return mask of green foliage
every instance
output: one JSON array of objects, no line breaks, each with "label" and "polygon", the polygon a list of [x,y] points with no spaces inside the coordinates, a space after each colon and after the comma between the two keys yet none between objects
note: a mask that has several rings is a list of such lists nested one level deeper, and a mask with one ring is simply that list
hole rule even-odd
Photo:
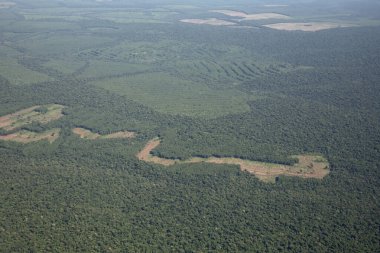
[{"label": "green foliage", "polygon": [[247,102],[250,98],[253,99],[253,96],[248,96],[242,92],[232,89],[223,89],[215,90],[201,83],[194,82],[178,78],[161,72],[155,73],[147,73],[136,75],[110,79],[94,82],[92,83],[95,85],[125,96],[130,99],[148,106],[153,109],[163,113],[178,114],[199,117],[211,118],[233,113],[248,111],[249,109]]},{"label": "green foliage", "polygon": [[[46,124],[31,123],[23,128],[38,133],[61,127],[60,137],[51,144],[46,141],[24,144],[0,141],[0,252],[11,252],[297,252],[379,252],[380,200],[380,124],[379,55],[380,33],[377,28],[360,27],[311,33],[274,31],[269,29],[235,29],[220,27],[187,25],[177,22],[180,18],[209,17],[210,13],[201,8],[193,9],[188,6],[163,6],[153,1],[149,4],[129,1],[67,1],[17,0],[17,7],[0,11],[0,117],[34,105],[49,104],[63,104],[64,117]],[[168,168],[139,161],[135,156],[148,140],[158,135],[164,141],[155,151],[159,156],[183,158],[215,155],[281,163],[294,163],[289,154],[317,153],[327,158],[332,167],[329,175],[322,180],[279,177],[275,184],[266,184],[233,166],[205,164],[181,164]],[[137,131],[135,139],[97,140],[82,140],[72,133],[72,127],[84,127],[100,134],[124,130]],[[235,7],[262,8],[238,1]],[[209,3],[191,0],[190,5],[203,6]],[[300,7],[292,13],[302,13],[306,8]],[[143,19],[156,22],[148,25]],[[0,134],[10,133],[0,129]]]}]

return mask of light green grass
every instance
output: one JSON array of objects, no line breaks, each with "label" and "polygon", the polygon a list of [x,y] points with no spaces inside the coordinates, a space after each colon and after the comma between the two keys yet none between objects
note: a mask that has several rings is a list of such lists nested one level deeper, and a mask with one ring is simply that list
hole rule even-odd
[{"label": "light green grass", "polygon": [[30,84],[46,81],[52,80],[52,78],[44,74],[34,71],[28,69],[17,63],[18,62],[14,59],[8,58],[3,58],[0,62],[0,75],[4,77],[9,80],[11,84],[17,85],[21,85]]},{"label": "light green grass", "polygon": [[[2,45],[0,45],[0,53],[1,61],[6,61],[6,58],[13,58],[13,59],[18,57],[21,56],[21,53],[17,51],[10,46]],[[9,45],[11,44],[9,43],[8,43]]]},{"label": "light green grass", "polygon": [[69,30],[76,30],[80,28],[77,24],[74,24],[69,22],[59,21],[57,22],[33,20],[34,21],[20,21],[14,22],[8,25],[7,28],[8,31],[17,32],[40,32],[38,31],[44,32],[48,31]]},{"label": "light green grass", "polygon": [[246,102],[255,98],[233,89],[222,89],[214,90],[203,84],[177,78],[165,73],[155,73],[143,74],[130,77],[115,78],[102,81],[92,82],[95,85],[125,96],[130,99],[143,104],[163,113],[184,115],[211,118],[233,113],[239,113],[251,110]]},{"label": "light green grass", "polygon": [[42,34],[42,35],[21,41],[17,43],[17,45],[30,51],[37,55],[44,55],[49,56],[54,55],[58,55],[60,56],[70,54],[74,54],[78,53],[82,50],[94,47],[99,47],[104,43],[111,42],[112,39],[104,37],[95,36],[87,35],[74,35],[70,34],[64,35],[58,35]]},{"label": "light green grass", "polygon": [[84,65],[85,63],[84,61],[80,61],[71,59],[52,59],[47,62],[44,63],[43,66],[59,71],[65,74],[71,74]]},{"label": "light green grass", "polygon": [[175,12],[167,11],[146,11],[130,10],[126,10],[124,11],[115,11],[109,12],[97,13],[96,16],[98,18],[115,22],[120,23],[168,23],[164,19],[168,17],[171,15],[176,14]]},{"label": "light green grass", "polygon": [[120,62],[103,61],[99,60],[93,60],[92,62],[91,60],[89,67],[79,76],[82,77],[88,78],[95,77],[99,77],[112,75],[119,74],[135,73],[141,71],[146,71],[148,68],[148,66],[141,64],[131,64]]},{"label": "light green grass", "polygon": [[73,21],[86,20],[90,18],[78,15],[67,15],[61,14],[53,15],[37,13],[26,13],[22,15],[24,16],[26,20],[31,21],[42,21],[48,19],[60,19],[68,21]]}]

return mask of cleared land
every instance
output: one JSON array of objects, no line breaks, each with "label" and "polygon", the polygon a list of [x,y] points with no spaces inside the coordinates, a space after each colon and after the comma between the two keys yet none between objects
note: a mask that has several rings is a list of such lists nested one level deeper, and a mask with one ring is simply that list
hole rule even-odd
[{"label": "cleared land", "polygon": [[57,120],[63,116],[62,111],[64,107],[63,105],[55,104],[49,104],[51,105],[39,106],[34,106],[21,110],[17,112],[0,117],[0,127],[8,131],[24,126],[33,122],[37,122],[45,124],[51,121]]},{"label": "cleared land", "polygon": [[218,19],[214,18],[211,18],[207,19],[184,19],[180,20],[181,22],[194,24],[205,25],[223,26],[228,26],[235,25],[235,23]]},{"label": "cleared land", "polygon": [[121,131],[105,135],[101,135],[97,133],[93,133],[93,132],[87,129],[81,128],[76,128],[72,129],[72,132],[80,136],[80,138],[92,140],[101,139],[108,139],[127,138],[131,138],[135,137],[135,133],[133,132],[125,131]]},{"label": "cleared land", "polygon": [[[131,76],[113,78],[91,82],[90,83],[102,88],[106,89],[149,107],[160,112],[175,115],[184,115],[196,117],[208,117],[206,118],[216,117],[232,113],[245,112],[251,110],[247,102],[256,98],[237,90],[232,87],[220,89],[211,88],[201,81],[192,80],[186,77],[180,78],[174,75],[162,72],[139,74]],[[190,68],[186,69],[182,67],[178,67],[182,63],[177,63],[178,70],[190,70]],[[204,66],[202,71],[205,71],[209,74]],[[191,78],[191,72],[187,73]]]},{"label": "cleared land", "polygon": [[228,10],[213,10],[209,12],[220,13],[229,16],[242,18],[242,20],[256,20],[275,19],[290,19],[290,17],[282,14],[274,13],[266,13],[248,14],[243,12]]},{"label": "cleared land", "polygon": [[40,133],[38,133],[24,130],[14,133],[6,135],[0,135],[0,140],[9,141],[11,141],[23,143],[28,143],[42,140],[46,140],[50,142],[51,143],[53,142],[59,137],[60,129],[56,128]]},{"label": "cleared land", "polygon": [[268,27],[273,29],[289,31],[294,31],[298,30],[301,31],[312,32],[329,29],[340,28],[348,27],[352,27],[352,25],[344,24],[329,23],[315,22],[312,22],[308,23],[280,23],[265,25],[263,26]]},{"label": "cleared land", "polygon": [[268,4],[264,5],[264,7],[286,7],[289,5],[281,4]]},{"label": "cleared land", "polygon": [[149,141],[143,149],[136,155],[138,159],[147,162],[159,164],[166,166],[177,164],[196,163],[205,162],[203,163],[224,164],[239,165],[241,170],[251,173],[261,180],[267,182],[273,182],[277,176],[283,175],[288,176],[295,176],[303,178],[312,178],[321,179],[329,173],[329,164],[326,159],[321,156],[315,155],[298,155],[293,157],[298,158],[298,162],[292,166],[271,163],[267,163],[241,159],[237,158],[229,158],[227,157],[223,158],[215,157],[203,158],[195,157],[187,160],[169,159],[152,156],[151,151],[157,147],[160,143],[160,139],[156,138]]},{"label": "cleared land", "polygon": [[0,9],[10,8],[11,7],[17,4],[13,2],[0,2]]},{"label": "cleared land", "polygon": [[29,69],[22,65],[18,63],[16,59],[12,58],[17,56],[8,55],[10,56],[3,57],[0,62],[0,74],[8,80],[9,80],[11,84],[16,85],[24,85],[37,83],[52,80],[54,79],[45,74],[34,71]]}]

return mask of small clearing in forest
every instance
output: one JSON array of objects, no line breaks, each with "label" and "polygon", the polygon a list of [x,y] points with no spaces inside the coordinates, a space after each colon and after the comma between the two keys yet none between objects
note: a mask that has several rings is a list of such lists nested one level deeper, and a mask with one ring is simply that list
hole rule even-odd
[{"label": "small clearing in forest", "polygon": [[49,104],[51,105],[39,106],[34,106],[21,110],[17,112],[0,117],[0,127],[8,131],[24,126],[33,122],[37,122],[45,124],[51,121],[57,120],[63,116],[62,111],[64,106],[56,104]]},{"label": "small clearing in forest", "polygon": [[342,24],[331,23],[315,22],[311,22],[307,23],[280,23],[265,25],[263,26],[270,28],[278,30],[293,31],[299,30],[300,31],[310,32],[314,32],[322,30],[338,28],[352,27],[354,25]]},{"label": "small clearing in forest", "polygon": [[11,7],[17,4],[13,2],[0,2],[0,9],[10,8]]},{"label": "small clearing in forest", "polygon": [[196,157],[186,160],[170,159],[158,157],[151,154],[151,151],[157,147],[160,143],[160,139],[154,138],[148,142],[144,148],[136,155],[139,160],[166,166],[170,166],[176,164],[199,163],[227,164],[234,165],[238,165],[242,171],[246,171],[255,175],[259,179],[266,182],[274,182],[276,178],[281,175],[290,176],[294,176],[304,178],[310,178],[323,179],[329,172],[329,164],[326,159],[321,156],[315,155],[298,155],[293,157],[298,159],[298,162],[292,166],[272,163],[267,163],[236,158],[232,158],[226,157],[222,158],[218,157],[212,157],[204,158]]},{"label": "small clearing in forest", "polygon": [[87,129],[81,128],[76,128],[72,129],[72,132],[80,136],[80,138],[91,140],[102,139],[111,139],[132,138],[136,135],[135,134],[134,132],[125,131],[121,131],[105,135],[101,135],[97,133],[95,133]]},{"label": "small clearing in forest", "polygon": [[268,4],[264,5],[264,7],[286,7],[289,5],[281,4]]},{"label": "small clearing in forest", "polygon": [[214,18],[211,18],[207,19],[184,19],[180,20],[181,22],[194,24],[205,25],[222,26],[228,26],[235,25],[235,23],[218,19]]},{"label": "small clearing in forest", "polygon": [[9,141],[11,141],[23,143],[28,143],[43,140],[47,140],[51,143],[53,142],[59,137],[60,129],[56,128],[40,133],[34,132],[23,130],[22,130],[18,132],[6,135],[0,135],[0,140]]}]

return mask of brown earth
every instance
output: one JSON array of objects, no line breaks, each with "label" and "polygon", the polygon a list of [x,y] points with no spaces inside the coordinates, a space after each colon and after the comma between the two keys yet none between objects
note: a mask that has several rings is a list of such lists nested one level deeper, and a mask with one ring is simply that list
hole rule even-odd
[{"label": "brown earth", "polygon": [[17,112],[0,117],[0,127],[8,131],[24,126],[33,122],[37,122],[45,124],[51,121],[57,120],[63,116],[62,111],[64,106],[56,104],[52,104],[50,105],[46,105],[47,111],[45,114],[34,110],[43,106],[34,106],[18,111]]},{"label": "brown earth", "polygon": [[270,163],[266,163],[236,158],[219,158],[215,157],[203,158],[196,157],[185,160],[175,160],[157,157],[152,155],[151,151],[157,147],[160,143],[160,139],[156,138],[148,142],[144,148],[136,155],[138,159],[147,162],[168,166],[176,164],[197,163],[205,162],[203,163],[223,164],[238,165],[242,171],[246,171],[253,174],[262,181],[273,182],[277,176],[283,175],[288,176],[295,176],[303,178],[312,178],[321,179],[329,173],[329,164],[323,157],[315,155],[298,155],[293,157],[298,158],[298,162],[292,166]]},{"label": "brown earth", "polygon": [[268,4],[264,5],[264,7],[286,7],[289,5],[281,4]]},{"label": "brown earth", "polygon": [[11,141],[23,143],[28,143],[43,140],[47,140],[51,143],[53,142],[59,137],[60,129],[56,128],[56,129],[49,130],[42,133],[31,132],[29,131],[24,130],[14,133],[6,135],[0,135],[0,140],[9,141]]},{"label": "brown earth", "polygon": [[124,131],[119,131],[121,132],[117,132],[103,136],[103,138],[109,139],[120,138],[131,138],[135,137],[135,133],[134,132]]},{"label": "brown earth", "polygon": [[13,2],[0,2],[0,9],[10,8],[11,7],[17,4]]},{"label": "brown earth", "polygon": [[135,133],[134,132],[124,131],[117,132],[105,135],[101,135],[97,133],[94,133],[87,129],[81,128],[75,128],[71,130],[73,131],[72,132],[80,136],[80,138],[92,140],[101,139],[107,139],[126,138],[131,138],[135,137]]},{"label": "brown earth", "polygon": [[150,140],[140,152],[136,154],[137,158],[140,160],[153,163],[160,164],[166,166],[173,165],[177,162],[179,161],[175,160],[174,160],[157,157],[151,155],[150,152],[154,149],[160,144],[160,140],[157,138],[153,138],[155,139]]},{"label": "brown earth", "polygon": [[230,26],[235,25],[235,23],[218,19],[214,18],[211,18],[207,19],[184,19],[180,20],[181,22],[194,24],[205,25],[223,26]]},{"label": "brown earth", "polygon": [[99,134],[91,132],[92,131],[82,128],[76,128],[72,129],[72,131],[75,135],[76,134],[80,136],[80,138],[88,139],[92,140],[97,139],[101,136]]}]

